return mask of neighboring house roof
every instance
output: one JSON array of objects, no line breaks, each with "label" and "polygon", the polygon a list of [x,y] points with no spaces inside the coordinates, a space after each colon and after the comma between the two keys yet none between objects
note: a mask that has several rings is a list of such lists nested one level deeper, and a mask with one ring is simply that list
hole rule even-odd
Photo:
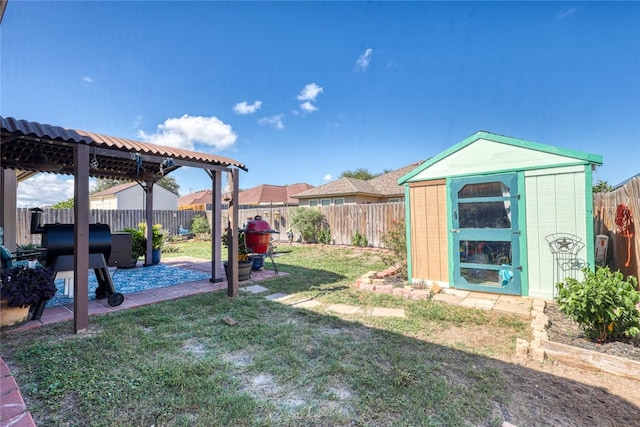
[{"label": "neighboring house roof", "polygon": [[284,204],[296,204],[299,202],[291,196],[314,187],[309,184],[303,183],[296,183],[296,184],[281,186],[265,184],[243,191],[239,192],[239,204],[244,205],[267,204],[271,203]]},{"label": "neighboring house roof", "polygon": [[[309,184],[303,183],[280,186],[276,185],[263,184],[244,191],[240,191],[238,195],[239,205],[249,205],[268,204],[272,203],[277,204],[296,204],[299,202],[291,196],[295,194],[313,187]],[[212,203],[212,194],[211,190],[201,190],[178,198],[178,205],[183,206]]]},{"label": "neighboring house roof", "polygon": [[139,184],[132,182],[128,182],[130,183],[125,183],[117,185],[102,191],[96,193],[90,194],[90,198],[99,197],[103,197],[116,195],[118,193]]},{"label": "neighboring house roof", "polygon": [[377,193],[375,188],[367,181],[354,178],[343,177],[339,179],[297,194],[294,197],[298,199],[314,198],[319,196],[332,195],[332,196],[353,194],[365,194],[374,195]]},{"label": "neighboring house roof", "polygon": [[[594,154],[552,146],[483,131],[479,131],[468,137],[459,143],[424,162],[398,179],[398,184],[403,184],[416,180],[425,179],[425,174],[430,179],[443,178],[451,175],[451,169],[459,170],[464,174],[472,173],[468,170],[464,171],[460,169],[462,163],[475,165],[480,172],[484,172],[487,165],[495,165],[494,170],[502,170],[508,168],[515,169],[519,168],[526,169],[545,167],[555,164],[602,164],[602,156]],[[509,164],[505,162],[513,161],[513,153],[519,153],[518,164]],[[526,150],[526,155],[521,154]]]},{"label": "neighboring house roof", "polygon": [[398,185],[398,179],[417,167],[425,161],[419,161],[401,168],[379,176],[368,181],[378,190],[380,194],[387,196],[401,195],[404,196],[404,189]]},{"label": "neighboring house roof", "polygon": [[294,198],[301,199],[306,199],[324,196],[365,195],[380,197],[404,196],[404,189],[398,185],[398,178],[412,170],[423,162],[419,161],[411,164],[368,180],[344,177],[328,183],[294,195]]},{"label": "neighboring house roof", "polygon": [[184,206],[200,204],[212,203],[212,190],[200,190],[195,192],[182,196],[178,199],[178,206]]},{"label": "neighboring house roof", "polygon": [[639,173],[635,175],[614,186],[613,187],[614,190],[624,186],[632,180],[638,178],[640,178],[640,173]]}]

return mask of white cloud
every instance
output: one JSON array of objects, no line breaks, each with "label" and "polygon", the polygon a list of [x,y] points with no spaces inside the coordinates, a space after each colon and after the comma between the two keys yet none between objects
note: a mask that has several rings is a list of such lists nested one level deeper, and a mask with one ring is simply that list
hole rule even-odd
[{"label": "white cloud", "polygon": [[362,70],[362,71],[366,70],[370,63],[373,50],[369,47],[356,61],[356,70]]},{"label": "white cloud", "polygon": [[134,128],[138,128],[141,124],[143,119],[143,115],[139,115],[137,116],[136,116],[133,122],[133,126]]},{"label": "white cloud", "polygon": [[237,135],[233,132],[232,127],[214,116],[209,117],[199,116],[190,116],[186,114],[179,118],[169,118],[162,124],[158,125],[156,133],[148,134],[141,130],[138,131],[138,137],[147,142],[184,149],[194,150],[196,144],[201,144],[216,150],[221,150],[229,148],[234,145]]},{"label": "white cloud", "polygon": [[90,86],[94,82],[92,78],[88,76],[84,76],[82,79],[82,80],[84,87],[86,87]]},{"label": "white cloud", "polygon": [[263,101],[256,101],[252,104],[250,105],[245,101],[242,102],[237,104],[233,107],[234,112],[238,114],[251,114],[260,109],[262,102]]},{"label": "white cloud", "polygon": [[258,124],[265,126],[271,126],[275,128],[276,129],[280,130],[284,128],[282,121],[283,114],[277,114],[279,115],[274,115],[269,117],[265,117],[258,120]]},{"label": "white cloud", "polygon": [[557,13],[557,18],[560,19],[564,19],[573,15],[577,12],[577,8],[573,7],[569,7],[571,8],[565,8],[561,10]]},{"label": "white cloud", "polygon": [[[17,195],[17,207],[28,207],[26,208],[48,206],[58,202],[65,201],[74,197],[74,179],[69,177],[47,173],[40,173],[18,184]],[[42,190],[46,188],[46,192]]]},{"label": "white cloud", "polygon": [[298,100],[305,101],[314,101],[319,94],[323,92],[323,88],[319,86],[315,83],[310,83],[305,86],[297,97]]},{"label": "white cloud", "polygon": [[300,104],[300,109],[305,113],[310,113],[318,110],[318,108],[313,105],[310,101],[315,101],[316,97],[321,93],[322,93],[324,89],[315,83],[310,83],[305,86],[302,90],[297,97],[297,99],[304,102]]},{"label": "white cloud", "polygon": [[303,111],[308,113],[311,112],[318,110],[318,108],[314,106],[314,105],[307,101],[301,104],[300,103],[300,107]]},{"label": "white cloud", "polygon": [[330,181],[332,178],[331,174],[326,174],[323,179],[325,181]]}]

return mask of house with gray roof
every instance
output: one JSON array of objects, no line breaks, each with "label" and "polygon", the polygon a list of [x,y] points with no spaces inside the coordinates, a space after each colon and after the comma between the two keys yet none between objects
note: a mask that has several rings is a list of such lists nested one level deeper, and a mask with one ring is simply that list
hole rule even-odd
[{"label": "house with gray roof", "polygon": [[422,160],[398,169],[368,180],[344,177],[328,183],[293,195],[294,198],[299,200],[299,206],[330,206],[350,204],[384,203],[404,201],[404,188],[398,184],[398,179],[421,164]]}]

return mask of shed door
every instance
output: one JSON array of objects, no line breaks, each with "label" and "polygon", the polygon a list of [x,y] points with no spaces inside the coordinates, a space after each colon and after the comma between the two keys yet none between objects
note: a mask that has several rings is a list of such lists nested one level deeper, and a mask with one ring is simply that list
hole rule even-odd
[{"label": "shed door", "polygon": [[518,207],[517,174],[509,174],[455,179],[451,180],[452,214],[452,227],[451,232],[454,251],[453,257],[454,265],[453,280],[456,288],[477,291],[521,295],[520,234],[518,227]]}]

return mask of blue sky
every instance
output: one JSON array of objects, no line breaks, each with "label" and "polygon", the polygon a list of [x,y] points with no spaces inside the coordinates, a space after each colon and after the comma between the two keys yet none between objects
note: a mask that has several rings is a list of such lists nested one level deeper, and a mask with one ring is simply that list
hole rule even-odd
[{"label": "blue sky", "polygon": [[[265,183],[281,185],[303,182],[321,186],[345,171],[363,168],[375,173],[400,167],[434,156],[479,130],[602,155],[605,163],[593,176],[614,185],[640,172],[640,2],[116,2],[40,2],[9,0],[0,30],[1,65],[0,115],[219,154],[244,162],[250,171],[239,176],[242,189]],[[20,206],[46,205],[73,196],[72,178],[43,174],[19,186]],[[183,194],[210,187],[209,177],[201,170],[186,168],[174,174]]]}]

